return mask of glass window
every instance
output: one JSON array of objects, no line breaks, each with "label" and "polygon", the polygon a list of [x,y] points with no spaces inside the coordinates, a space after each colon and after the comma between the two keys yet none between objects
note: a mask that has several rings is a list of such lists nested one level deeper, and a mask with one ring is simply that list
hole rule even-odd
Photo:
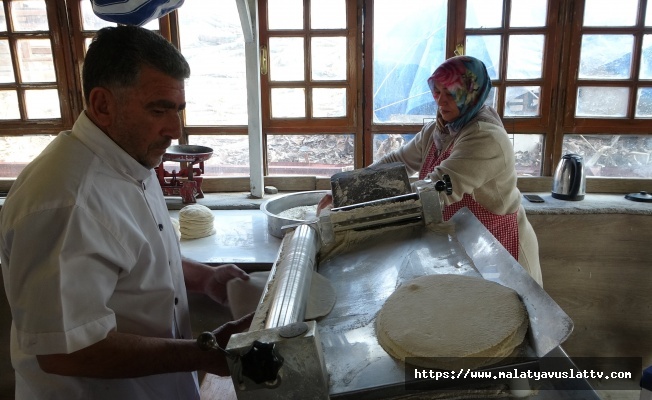
[{"label": "glass window", "polygon": [[412,0],[409,4],[393,0],[375,0],[374,5],[373,76],[373,123],[421,123],[423,118],[435,115],[435,104],[426,81],[437,66],[445,60],[445,49],[447,22],[447,0]]},{"label": "glass window", "polygon": [[346,59],[347,50],[346,46],[347,42],[346,37],[314,37],[311,41],[311,77],[313,81],[326,80],[346,80],[347,76],[347,57]]},{"label": "glass window", "polygon": [[312,90],[312,116],[316,118],[323,118],[346,117],[346,88],[316,88]]},{"label": "glass window", "polygon": [[49,31],[47,16],[46,4],[44,0],[12,0],[10,10],[11,10],[13,25],[13,30],[17,32],[32,31]]},{"label": "glass window", "polygon": [[599,118],[612,117],[625,117],[627,113],[627,109],[629,92],[629,88],[611,87],[595,87],[583,86],[578,89],[577,104],[575,115],[579,117],[595,117]]},{"label": "glass window", "polygon": [[512,141],[515,154],[515,167],[518,176],[541,176],[542,165],[541,160],[543,151],[544,135],[538,134],[527,134],[519,133],[519,134],[510,134]]},{"label": "glass window", "polygon": [[547,14],[547,0],[511,0],[511,6],[510,27],[541,27],[545,26]]},{"label": "glass window", "polygon": [[652,35],[643,35],[643,46],[639,76],[640,79],[652,79]]},{"label": "glass window", "polygon": [[267,150],[270,175],[312,175],[328,177],[335,173],[350,169],[353,165],[354,134],[338,135],[318,135],[268,135],[267,144]]},{"label": "glass window", "polygon": [[400,148],[414,138],[416,132],[412,133],[406,133],[402,134],[396,133],[389,133],[373,134],[373,160],[374,162],[386,155]]},{"label": "glass window", "polygon": [[7,31],[7,27],[6,18],[4,10],[3,1],[0,1],[0,32],[5,32]]},{"label": "glass window", "polygon": [[582,37],[579,74],[579,79],[626,79],[630,77],[631,73],[631,59],[634,40],[633,35],[610,35],[604,34],[588,35]]},{"label": "glass window", "polygon": [[[17,92],[14,90],[0,90],[0,119],[7,120],[20,119],[20,114],[18,102]],[[0,162],[2,161],[0,158]]]},{"label": "glass window", "polygon": [[639,136],[633,135],[565,135],[562,146],[562,154],[573,153],[583,156],[587,176],[629,178],[652,178],[652,136],[646,135]]},{"label": "glass window", "polygon": [[509,42],[507,64],[507,79],[538,79],[542,77],[543,57],[544,43],[545,39],[543,35],[510,35]]},{"label": "glass window", "polygon": [[204,174],[208,176],[245,176],[249,174],[249,138],[245,135],[192,135],[192,144],[204,146],[214,149],[212,157],[205,161],[205,166]]},{"label": "glass window", "polygon": [[52,52],[49,39],[17,39],[18,60],[21,78],[23,82],[52,82],[56,81]]},{"label": "glass window", "polygon": [[466,23],[466,28],[496,28],[502,26],[502,20],[503,0],[467,0]]},{"label": "glass window", "polygon": [[244,40],[236,3],[235,1],[223,2],[218,12],[212,13],[206,12],[205,4],[199,1],[188,1],[179,9],[180,47],[191,68],[191,76],[185,83],[187,106],[185,112],[185,121],[187,125],[246,125],[248,121],[247,106],[247,93]]},{"label": "glass window", "polygon": [[498,35],[468,35],[466,39],[466,54],[471,55],[481,60],[486,66],[489,77],[493,80],[500,79],[501,63],[500,53],[501,49],[501,37]]},{"label": "glass window", "polygon": [[57,89],[46,89],[44,90],[25,90],[25,100],[27,116],[28,119],[42,119],[59,118],[61,117],[60,110],[60,102]]},{"label": "glass window", "polygon": [[540,95],[541,87],[513,86],[506,87],[505,104],[505,108],[504,115],[511,117],[530,117],[539,115],[540,99]]},{"label": "glass window", "polygon": [[310,25],[311,29],[346,29],[346,4],[345,0],[311,0],[310,3],[311,8],[310,17]]},{"label": "glass window", "polygon": [[637,13],[639,0],[619,0],[617,4],[609,1],[601,0],[585,0],[583,26],[633,26],[636,22]]},{"label": "glass window", "polygon": [[640,88],[637,95],[636,112],[635,116],[638,118],[652,118],[652,88]]},{"label": "glass window", "polygon": [[303,29],[303,4],[302,0],[268,0],[268,28],[272,30],[283,29]]},{"label": "glass window", "polygon": [[0,83],[7,83],[15,81],[12,63],[11,62],[11,58],[9,45],[8,40],[4,40],[0,39]]},{"label": "glass window", "polygon": [[271,88],[271,101],[272,105],[271,110],[271,118],[302,118],[306,117],[305,110],[306,101],[304,88]]},{"label": "glass window", "polygon": [[269,40],[269,75],[271,81],[303,81],[305,76],[304,59],[304,39],[299,37],[271,37]]}]

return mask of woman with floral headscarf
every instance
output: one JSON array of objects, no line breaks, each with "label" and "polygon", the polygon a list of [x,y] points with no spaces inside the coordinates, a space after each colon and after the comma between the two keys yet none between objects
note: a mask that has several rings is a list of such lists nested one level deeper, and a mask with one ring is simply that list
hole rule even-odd
[{"label": "woman with floral headscarf", "polygon": [[478,59],[468,56],[458,56],[445,60],[427,80],[438,108],[436,121],[426,124],[412,140],[399,149],[381,158],[374,164],[397,162],[403,162],[410,173],[419,172],[419,180],[442,180],[443,175],[450,175],[453,191],[452,195],[444,197],[445,205],[443,211],[444,220],[448,220],[462,207],[468,207],[472,212],[538,283],[542,284],[537,239],[521,204],[521,194],[515,185],[517,180],[513,147],[499,116],[493,108],[484,105],[491,88],[491,82],[484,64]]}]

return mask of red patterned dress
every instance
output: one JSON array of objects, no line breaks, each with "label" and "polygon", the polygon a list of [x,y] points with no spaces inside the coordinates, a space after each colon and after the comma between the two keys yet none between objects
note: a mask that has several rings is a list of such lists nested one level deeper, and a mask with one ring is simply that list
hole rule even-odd
[{"label": "red patterned dress", "polygon": [[[518,260],[519,250],[519,239],[518,232],[517,211],[504,215],[493,214],[480,204],[470,194],[465,193],[460,201],[449,205],[445,205],[443,211],[443,217],[444,221],[449,220],[460,208],[467,207],[478,219],[494,236],[516,260]],[[444,152],[437,156],[437,148],[434,142],[419,173],[419,179],[423,179],[445,160],[449,157],[453,149],[453,144]]]}]

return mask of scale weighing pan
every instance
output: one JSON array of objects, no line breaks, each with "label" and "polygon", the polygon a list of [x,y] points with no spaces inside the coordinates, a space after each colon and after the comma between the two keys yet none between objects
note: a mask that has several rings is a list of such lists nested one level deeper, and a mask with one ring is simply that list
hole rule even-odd
[{"label": "scale weighing pan", "polygon": [[213,155],[213,149],[209,147],[196,145],[173,145],[168,148],[163,156],[163,161],[187,162],[191,162],[195,163],[207,160]]}]

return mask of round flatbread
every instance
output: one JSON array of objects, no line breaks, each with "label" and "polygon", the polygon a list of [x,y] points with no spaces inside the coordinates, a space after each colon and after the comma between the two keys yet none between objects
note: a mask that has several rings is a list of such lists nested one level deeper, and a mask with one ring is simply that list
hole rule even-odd
[{"label": "round flatbread", "polygon": [[182,239],[196,239],[209,236],[215,233],[214,218],[212,211],[206,206],[198,204],[184,206],[179,212],[179,216],[180,234]]},{"label": "round flatbread", "polygon": [[390,355],[403,361],[408,357],[410,363],[420,366],[443,369],[476,368],[497,362],[511,354],[518,345],[522,343],[529,324],[526,310],[520,298],[514,290],[479,277],[441,274],[419,277],[401,286],[388,298],[377,316],[376,331],[379,343]]}]

